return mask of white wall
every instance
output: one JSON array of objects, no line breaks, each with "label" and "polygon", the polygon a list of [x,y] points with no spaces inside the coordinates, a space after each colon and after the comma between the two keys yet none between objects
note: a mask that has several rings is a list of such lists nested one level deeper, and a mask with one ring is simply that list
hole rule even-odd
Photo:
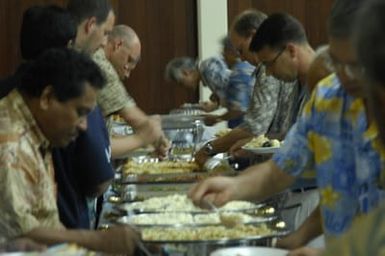
[{"label": "white wall", "polygon": [[[228,21],[227,18],[227,0],[197,0],[198,26],[198,47],[199,51],[198,53],[201,60],[214,55],[219,54],[221,49],[220,42],[223,36],[227,34]],[[207,100],[210,95],[210,90],[200,85],[200,101]]]}]

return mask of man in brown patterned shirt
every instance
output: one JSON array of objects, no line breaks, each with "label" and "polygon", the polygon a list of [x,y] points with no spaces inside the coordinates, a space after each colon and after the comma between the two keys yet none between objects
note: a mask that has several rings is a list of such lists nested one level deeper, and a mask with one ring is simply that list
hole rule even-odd
[{"label": "man in brown patterned shirt", "polygon": [[127,92],[122,81],[128,78],[132,70],[134,70],[140,59],[141,51],[141,44],[137,35],[133,29],[125,25],[116,25],[110,35],[104,49],[99,49],[93,56],[94,61],[98,64],[107,80],[107,85],[98,95],[98,103],[103,113],[107,118],[113,114],[118,114],[137,132],[133,135],[122,138],[111,138],[112,157],[116,157],[125,154],[129,151],[149,144],[153,144],[161,155],[165,154],[168,148],[168,142],[165,138],[161,129],[160,120],[151,118],[144,113],[136,104],[134,100]]}]

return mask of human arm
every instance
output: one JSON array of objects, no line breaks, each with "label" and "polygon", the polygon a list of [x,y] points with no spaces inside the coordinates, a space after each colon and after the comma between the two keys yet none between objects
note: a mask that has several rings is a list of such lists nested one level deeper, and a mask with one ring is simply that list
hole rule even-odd
[{"label": "human arm", "polygon": [[135,105],[131,106],[126,106],[115,113],[119,114],[134,130],[139,129],[145,125],[149,118],[140,108]]},{"label": "human arm", "polygon": [[34,251],[34,252],[38,251],[42,251],[47,248],[46,247],[45,245],[38,243],[31,239],[25,238],[16,238],[16,239],[0,244],[0,252],[30,252]]},{"label": "human arm", "polygon": [[139,127],[134,134],[127,136],[111,136],[111,154],[113,159],[121,158],[127,156],[127,154],[136,149],[150,144],[153,144],[159,155],[165,155],[169,147],[169,142],[163,135],[158,138],[159,134],[159,130],[163,133],[160,128],[160,121],[155,118],[149,118],[143,125],[143,127]]},{"label": "human arm", "polygon": [[134,255],[133,254],[136,242],[138,238],[138,234],[134,231],[126,226],[118,226],[105,230],[92,231],[88,230],[76,230],[56,229],[39,227],[34,229],[23,235],[23,237],[32,239],[37,242],[47,245],[52,245],[60,243],[75,243],[81,246],[94,251],[109,253]]},{"label": "human arm", "polygon": [[318,206],[310,215],[298,229],[291,233],[289,235],[278,240],[276,246],[282,248],[291,250],[296,249],[307,244],[310,241],[323,233],[321,219],[320,207]]},{"label": "human arm", "polygon": [[283,171],[271,160],[264,163],[250,167],[241,174],[236,177],[218,177],[210,178],[193,186],[188,193],[189,196],[196,205],[203,207],[207,206],[204,201],[209,201],[219,206],[233,200],[262,200],[289,187],[296,179]]},{"label": "human arm", "polygon": [[138,135],[132,142],[136,147],[141,140],[143,146],[150,144],[153,144],[158,154],[163,157],[165,156],[170,146],[169,142],[162,130],[160,116],[148,116],[139,108],[135,106],[130,108],[125,108],[118,112],[125,119],[128,124],[134,128]]},{"label": "human arm", "polygon": [[289,252],[288,256],[321,256],[324,251],[323,249],[307,247],[302,247],[297,249],[296,249],[290,252]]},{"label": "human arm", "polygon": [[214,125],[219,122],[224,121],[226,121],[237,118],[243,115],[244,113],[243,111],[235,110],[228,110],[228,111],[221,115],[206,115],[204,119],[204,121],[205,125],[210,126]]},{"label": "human arm", "polygon": [[310,101],[303,116],[297,122],[292,128],[286,137],[285,142],[279,150],[273,157],[273,159],[262,164],[250,167],[240,175],[234,178],[224,178],[226,177],[211,178],[196,185],[190,190],[189,195],[197,205],[204,206],[204,201],[209,200],[219,205],[221,205],[231,200],[243,199],[246,200],[260,200],[279,192],[294,183],[295,177],[300,176],[303,172],[309,168],[314,167],[314,155],[308,140],[308,135],[311,119],[309,113],[312,105],[312,101]]},{"label": "human arm", "polygon": [[218,102],[208,101],[204,101],[199,103],[201,109],[206,112],[211,112],[217,109],[218,109],[219,105]]},{"label": "human arm", "polygon": [[[213,151],[216,153],[226,152],[235,142],[241,139],[246,138],[252,136],[250,133],[243,129],[239,128],[232,129],[229,133],[222,137],[216,139],[210,142],[213,148]],[[199,165],[203,166],[203,165],[210,156],[206,151],[204,147],[203,146],[195,155],[195,160]]]}]

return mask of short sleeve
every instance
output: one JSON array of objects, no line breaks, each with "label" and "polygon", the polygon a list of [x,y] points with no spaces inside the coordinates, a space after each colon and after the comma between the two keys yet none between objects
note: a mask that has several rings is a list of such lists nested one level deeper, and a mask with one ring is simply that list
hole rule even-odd
[{"label": "short sleeve", "polygon": [[253,72],[255,68],[249,64],[243,62],[239,62],[239,64],[234,67],[232,72],[230,76],[226,91],[226,102],[228,109],[236,110],[246,112],[250,104],[253,89],[255,81],[255,76],[254,78]]},{"label": "short sleeve", "polygon": [[280,85],[276,80],[270,77],[265,76],[264,71],[257,76],[252,98],[247,112],[244,117],[244,122],[239,126],[257,136],[263,134],[267,133],[276,113],[278,104],[277,104],[279,95]]},{"label": "short sleeve", "polygon": [[134,99],[130,96],[126,90],[124,85],[120,79],[116,71],[110,62],[106,58],[103,50],[99,49],[93,56],[93,60],[97,63],[103,74],[106,80],[106,84],[104,88],[99,91],[98,95],[97,102],[102,111],[104,116],[108,116],[126,107],[132,107],[136,105]]}]

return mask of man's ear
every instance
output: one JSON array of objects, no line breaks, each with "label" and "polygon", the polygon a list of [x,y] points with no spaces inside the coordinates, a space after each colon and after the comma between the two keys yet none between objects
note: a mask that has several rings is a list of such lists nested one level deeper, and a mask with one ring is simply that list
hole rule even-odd
[{"label": "man's ear", "polygon": [[40,96],[40,104],[39,104],[41,109],[44,110],[48,110],[52,104],[55,99],[56,101],[56,96],[51,85],[45,87],[42,92]]},{"label": "man's ear", "polygon": [[294,44],[290,43],[288,43],[287,46],[287,48],[291,58],[296,58],[297,56],[297,48]]},{"label": "man's ear", "polygon": [[114,42],[114,47],[113,45],[114,50],[116,50],[120,48],[123,44],[123,41],[120,39],[115,39]]},{"label": "man's ear", "polygon": [[187,76],[191,74],[192,72],[192,70],[190,69],[182,69],[181,71],[184,76]]},{"label": "man's ear", "polygon": [[72,39],[68,41],[67,44],[67,48],[72,49],[74,49],[74,43],[75,45],[74,39]]},{"label": "man's ear", "polygon": [[88,34],[92,32],[95,28],[97,24],[96,19],[96,17],[92,17],[88,19],[87,18],[85,25],[85,32]]}]

